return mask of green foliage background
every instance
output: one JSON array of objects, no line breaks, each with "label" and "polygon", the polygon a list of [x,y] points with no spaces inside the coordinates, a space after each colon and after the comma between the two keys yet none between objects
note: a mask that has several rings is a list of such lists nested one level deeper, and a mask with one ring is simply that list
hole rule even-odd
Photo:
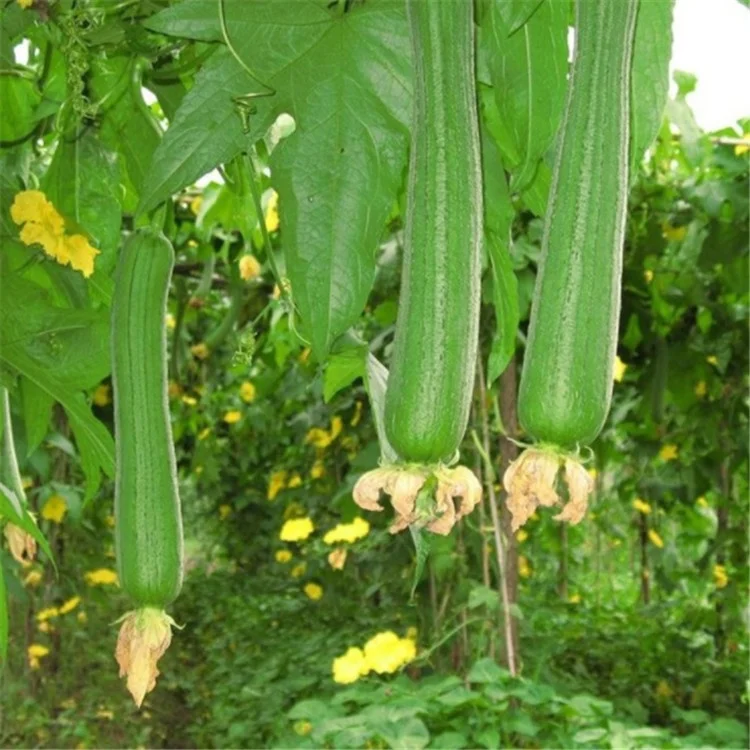
[{"label": "green foliage background", "polygon": [[[94,2],[59,1],[24,10],[14,1],[0,5],[0,99],[5,114],[0,132],[0,365],[0,380],[11,392],[13,424],[28,500],[54,556],[26,570],[0,549],[10,622],[8,656],[0,677],[0,745],[19,747],[746,747],[748,247],[748,120],[718,133],[702,134],[685,100],[697,81],[678,73],[679,92],[658,119],[669,49],[650,43],[643,30],[668,21],[671,3],[643,3],[655,17],[639,21],[640,66],[633,74],[656,98],[640,102],[634,121],[634,159],[659,134],[632,178],[619,355],[625,366],[605,431],[595,445],[596,501],[582,525],[564,531],[545,513],[507,544],[522,676],[506,671],[493,529],[488,509],[467,518],[453,536],[434,540],[425,572],[411,598],[416,556],[409,537],[388,535],[388,514],[370,515],[371,533],[349,546],[343,571],[329,566],[324,532],[361,514],[350,496],[355,480],[379,459],[369,355],[388,361],[396,310],[412,75],[402,3],[379,0],[332,5],[224,2],[228,38],[214,0]],[[138,713],[115,672],[113,623],[129,606],[115,585],[93,584],[86,573],[112,567],[112,410],[107,400],[109,304],[119,239],[159,206],[178,258],[170,300],[171,405],[187,538],[187,578],[172,614],[184,626],[161,662],[159,684]],[[505,445],[498,378],[521,358],[550,176],[548,162],[564,98],[568,22],[562,3],[478,3],[479,76],[487,205],[481,354],[491,386],[488,401],[478,400],[462,454],[468,466],[480,465],[472,435],[487,414],[493,460]],[[21,244],[8,208],[21,189],[39,189],[102,250],[89,280]],[[419,657],[401,673],[340,686],[331,679],[333,659],[385,629],[402,635],[416,627]],[[278,536],[285,519],[311,517],[316,531],[305,543],[283,543]],[[324,449],[305,440],[311,428],[329,429],[337,417],[344,430]],[[259,258],[260,276],[240,280],[237,261],[248,252]],[[302,480],[269,499],[271,477],[282,470]],[[63,497],[66,513],[59,523],[43,511],[51,496]],[[80,596],[72,611],[40,621],[39,614]],[[33,669],[26,650],[34,643],[50,649]],[[29,64],[16,64],[12,48],[26,39]],[[222,178],[198,188],[194,181],[219,165]],[[311,581],[324,589],[319,601],[303,593]],[[240,396],[245,381],[256,389],[249,403]],[[274,191],[279,195],[279,227],[273,218]],[[294,556],[287,564],[274,557],[283,548]],[[321,288],[348,288],[334,299]],[[355,255],[357,272],[340,260]],[[211,342],[206,358],[195,345]]]}]

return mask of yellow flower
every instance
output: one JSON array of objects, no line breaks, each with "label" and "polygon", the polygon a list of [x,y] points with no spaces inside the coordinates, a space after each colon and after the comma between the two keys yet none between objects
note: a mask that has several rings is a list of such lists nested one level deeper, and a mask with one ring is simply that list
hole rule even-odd
[{"label": "yellow flower", "polygon": [[701,496],[696,499],[696,504],[700,507],[704,508],[708,508],[709,504],[704,496]]},{"label": "yellow flower", "polygon": [[256,389],[253,383],[249,381],[246,381],[241,384],[240,389],[240,396],[243,401],[247,403],[250,403],[254,401],[256,396]]},{"label": "yellow flower", "polygon": [[386,631],[378,634],[369,640],[364,647],[365,660],[368,667],[379,674],[392,673],[414,659],[416,655],[416,646],[413,640],[400,638],[392,631]]},{"label": "yellow flower", "polygon": [[189,348],[194,357],[201,360],[205,360],[209,355],[209,351],[207,346],[204,342],[200,342],[194,345]]},{"label": "yellow flower", "polygon": [[37,627],[39,631],[47,634],[54,632],[54,628],[49,621],[41,621]]},{"label": "yellow flower", "polygon": [[310,473],[311,479],[319,479],[325,476],[326,471],[324,462],[321,459],[316,460],[311,469]]},{"label": "yellow flower", "polygon": [[198,435],[198,440],[204,440],[208,437],[211,432],[211,427],[209,426],[210,427],[205,427]]},{"label": "yellow flower", "polygon": [[648,534],[649,539],[656,547],[660,548],[664,548],[664,543],[662,539],[658,533],[654,529],[649,529]]},{"label": "yellow flower", "polygon": [[171,313],[167,313],[165,316],[165,324],[168,330],[174,330],[176,326],[176,321],[174,315]]},{"label": "yellow flower", "polygon": [[323,541],[327,544],[335,544],[341,542],[354,542],[368,535],[370,528],[369,522],[360,517],[356,517],[350,524],[339,524],[325,534]]},{"label": "yellow flower", "polygon": [[80,234],[70,236],[66,236],[63,240],[63,249],[58,248],[58,254],[55,259],[62,264],[70,264],[73,269],[80,271],[87,278],[92,275],[94,268],[95,257],[102,252],[91,246],[86,237]]},{"label": "yellow flower", "polygon": [[23,582],[25,586],[31,587],[35,587],[41,583],[43,576],[41,571],[37,570],[32,570],[25,577]]},{"label": "yellow flower", "polygon": [[646,502],[639,498],[635,498],[632,503],[632,507],[637,511],[645,515],[651,514],[651,508],[650,504]]},{"label": "yellow flower", "polygon": [[17,4],[23,9],[26,9],[32,6],[34,2],[34,0],[16,0]]},{"label": "yellow flower", "polygon": [[203,199],[202,195],[196,195],[190,202],[189,207],[191,211],[196,217],[200,211],[202,205]]},{"label": "yellow flower", "polygon": [[67,511],[67,503],[64,497],[58,494],[52,494],[46,501],[41,510],[41,517],[59,524],[61,523]]},{"label": "yellow flower", "polygon": [[[734,150],[735,155],[739,156],[744,154],[750,151],[750,142],[746,142],[744,143],[736,144]],[[19,2],[23,1],[24,2],[30,2],[30,0],[19,0]],[[28,7],[27,5],[22,7]]]},{"label": "yellow flower", "polygon": [[290,550],[282,549],[275,552],[275,560],[279,563],[284,564],[290,561],[293,556]]},{"label": "yellow flower", "polygon": [[260,275],[261,269],[261,265],[255,256],[251,254],[244,254],[239,261],[239,270],[241,278],[246,281],[254,280]]},{"label": "yellow flower", "polygon": [[714,366],[718,366],[718,360],[716,356],[715,355],[711,355],[707,357],[706,358],[706,362]]},{"label": "yellow flower", "polygon": [[707,385],[705,381],[702,380],[695,384],[694,392],[697,398],[704,398],[707,393]]},{"label": "yellow flower", "polygon": [[81,596],[74,596],[62,604],[59,609],[59,614],[66,614],[70,612],[78,606],[81,600]]},{"label": "yellow flower", "polygon": [[331,421],[330,436],[332,442],[336,439],[341,432],[343,428],[343,423],[341,417],[337,416],[334,416]]},{"label": "yellow flower", "polygon": [[356,681],[362,676],[366,675],[369,671],[364,652],[359,647],[350,647],[343,656],[338,657],[334,659],[332,667],[333,677],[334,681],[340,684],[350,684]]},{"label": "yellow flower", "polygon": [[283,541],[293,542],[306,540],[314,531],[314,526],[312,520],[308,517],[303,518],[287,520],[283,525],[280,532],[280,539]]},{"label": "yellow flower", "polygon": [[219,514],[220,520],[225,520],[232,512],[232,507],[227,504],[220,505],[218,510]]},{"label": "yellow flower", "polygon": [[668,683],[664,680],[660,680],[657,685],[654,691],[657,697],[667,699],[672,696],[673,692]]},{"label": "yellow flower", "polygon": [[28,661],[31,669],[38,669],[40,665],[39,660],[49,654],[49,648],[43,645],[34,643],[29,646],[27,650]]},{"label": "yellow flower", "polygon": [[360,401],[355,401],[355,411],[350,421],[350,426],[354,427],[358,425],[361,419],[363,408],[363,403]]},{"label": "yellow flower", "polygon": [[276,231],[279,227],[278,204],[278,195],[275,190],[271,190],[271,194],[268,201],[264,216],[267,231],[270,233]]},{"label": "yellow flower", "polygon": [[347,556],[347,549],[339,547],[330,552],[327,558],[329,565],[335,570],[342,570],[345,564]]},{"label": "yellow flower", "polygon": [[678,457],[679,453],[678,447],[674,444],[669,444],[663,445],[658,454],[660,459],[666,462],[667,461],[675,460]]},{"label": "yellow flower", "polygon": [[722,589],[728,585],[729,579],[724,565],[716,564],[713,569],[714,582],[717,588]]},{"label": "yellow flower", "polygon": [[523,529],[520,529],[516,534],[516,539],[519,543],[523,543],[524,541],[528,539],[528,532]]},{"label": "yellow flower", "polygon": [[284,469],[271,474],[267,494],[267,499],[270,501],[274,500],[278,494],[286,485],[287,472]]},{"label": "yellow flower", "polygon": [[294,488],[298,487],[302,485],[302,480],[299,474],[295,471],[290,478],[287,485],[288,488]]},{"label": "yellow flower", "polygon": [[294,566],[289,574],[294,578],[298,578],[304,575],[306,571],[306,562],[301,562]]},{"label": "yellow flower", "polygon": [[613,371],[613,378],[615,382],[622,382],[623,379],[628,366],[621,360],[619,356],[616,356]]},{"label": "yellow flower", "polygon": [[110,569],[102,568],[87,572],[84,576],[88,585],[92,586],[97,585],[107,585],[118,584],[118,577],[116,572]]},{"label": "yellow flower", "polygon": [[579,593],[575,593],[570,595],[568,599],[569,603],[576,604],[581,602],[581,597]]},{"label": "yellow flower", "polygon": [[310,429],[306,435],[304,442],[311,444],[316,447],[321,449],[327,447],[331,442],[329,434],[327,430],[315,427]]},{"label": "yellow flower", "polygon": [[314,601],[317,601],[321,599],[323,595],[323,590],[321,586],[312,582],[308,583],[304,586],[304,592],[308,598]]},{"label": "yellow flower", "polygon": [[39,611],[36,616],[37,622],[42,622],[46,620],[53,619],[61,614],[60,610],[56,607],[49,607]]},{"label": "yellow flower", "polygon": [[241,420],[242,416],[241,412],[237,410],[231,410],[224,414],[223,421],[228,424],[234,424]]},{"label": "yellow flower", "polygon": [[685,238],[687,231],[687,227],[683,226],[675,227],[666,222],[662,225],[663,231],[663,236],[670,241],[681,241]]},{"label": "yellow flower", "polygon": [[528,578],[532,575],[532,571],[528,561],[526,557],[521,554],[518,558],[518,571],[519,575],[523,578]]},{"label": "yellow flower", "polygon": [[42,191],[32,190],[25,190],[16,194],[10,209],[11,219],[18,225],[26,224],[41,227],[40,232],[52,238],[61,238],[64,234],[64,220]]},{"label": "yellow flower", "polygon": [[101,407],[105,406],[111,403],[111,386],[108,384],[101,384],[95,389],[92,400],[94,404]]},{"label": "yellow flower", "polygon": [[295,722],[293,726],[295,733],[301,736],[306,736],[312,731],[313,727],[312,723],[306,720],[300,720]]},{"label": "yellow flower", "polygon": [[191,396],[187,395],[186,395],[181,398],[183,403],[189,406],[194,406],[198,403],[197,399]]}]

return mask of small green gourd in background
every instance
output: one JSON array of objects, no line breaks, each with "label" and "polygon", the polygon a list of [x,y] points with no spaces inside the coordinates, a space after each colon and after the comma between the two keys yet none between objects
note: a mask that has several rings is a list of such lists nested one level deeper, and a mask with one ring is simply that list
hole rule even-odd
[{"label": "small green gourd in background", "polygon": [[170,643],[173,622],[164,610],[177,596],[181,588],[183,547],[181,515],[167,391],[166,326],[167,298],[174,260],[173,248],[163,233],[150,229],[138,229],[126,242],[118,259],[112,314],[112,375],[116,439],[115,528],[117,564],[121,587],[136,607],[123,617],[116,653],[121,675],[127,677],[128,688],[139,707],[147,691],[153,689],[158,672],[156,663]]},{"label": "small green gourd in background", "polygon": [[577,451],[598,437],[609,412],[620,309],[622,261],[628,189],[631,64],[638,0],[578,0],[574,59],[545,220],[541,258],[535,290],[518,402],[519,421],[527,434],[538,442],[509,467],[504,480],[515,529],[524,523],[539,504],[551,507],[561,501],[554,488],[558,471],[563,465],[569,500],[557,518],[576,523],[583,517],[593,482],[577,459]]}]

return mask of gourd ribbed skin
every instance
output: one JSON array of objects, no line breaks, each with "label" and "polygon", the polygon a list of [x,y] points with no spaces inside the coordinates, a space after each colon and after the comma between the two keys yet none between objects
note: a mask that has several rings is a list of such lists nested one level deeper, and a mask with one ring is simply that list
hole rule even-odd
[{"label": "gourd ribbed skin", "polygon": [[178,595],[182,580],[182,525],[168,402],[165,317],[168,291],[174,260],[173,248],[164,235],[151,229],[141,229],[131,236],[121,252],[117,269],[112,316],[112,372],[116,438],[115,529],[118,570],[122,588],[140,606],[164,607]]},{"label": "gourd ribbed skin", "polygon": [[480,294],[482,217],[481,165],[475,88],[473,3],[426,0],[407,0],[407,6],[415,72],[415,89],[405,228],[405,248],[395,342],[385,402],[385,426],[388,439],[403,461],[425,463],[452,459],[464,435],[468,421],[477,351]]},{"label": "gourd ribbed skin", "polygon": [[525,358],[519,393],[519,420],[526,432],[537,440],[566,447],[589,443],[600,433],[610,408],[619,316],[622,258],[627,202],[631,57],[638,0],[578,0],[575,54],[546,216],[541,259],[533,303]]}]

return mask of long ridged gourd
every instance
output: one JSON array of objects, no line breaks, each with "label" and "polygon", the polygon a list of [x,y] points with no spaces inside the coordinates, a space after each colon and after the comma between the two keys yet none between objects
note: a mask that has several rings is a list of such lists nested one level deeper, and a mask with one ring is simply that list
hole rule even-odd
[{"label": "long ridged gourd", "polygon": [[122,250],[117,269],[112,316],[112,368],[116,441],[115,514],[116,520],[116,553],[121,587],[137,605],[163,608],[178,595],[182,580],[182,525],[168,402],[165,317],[168,291],[174,260],[172,245],[162,233],[149,229],[140,229],[131,236]]},{"label": "long ridged gourd", "polygon": [[602,429],[610,407],[620,305],[623,246],[627,204],[631,58],[638,0],[578,0],[575,52],[565,112],[559,140],[544,228],[541,260],[535,290],[519,397],[519,420],[526,432],[538,441],[570,449],[592,441]]},{"label": "long ridged gourd", "polygon": [[475,85],[473,3],[408,0],[407,8],[415,72],[415,86],[405,228],[405,248],[395,340],[385,406],[385,429],[389,441],[404,462],[430,463],[453,458],[467,427],[476,362],[480,296],[480,259],[483,215],[480,152]]}]

